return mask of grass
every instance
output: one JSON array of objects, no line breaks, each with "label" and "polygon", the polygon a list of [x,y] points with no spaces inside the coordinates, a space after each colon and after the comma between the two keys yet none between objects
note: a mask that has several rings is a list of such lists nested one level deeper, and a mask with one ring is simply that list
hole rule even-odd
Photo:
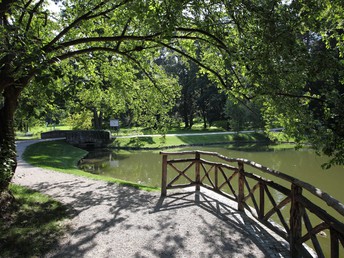
[{"label": "grass", "polygon": [[7,211],[2,211],[0,215],[0,257],[41,257],[56,244],[58,239],[62,236],[66,229],[63,220],[67,218],[67,212],[65,207],[60,203],[44,195],[32,190],[16,185],[11,185],[10,189],[15,198],[14,202]]},{"label": "grass", "polygon": [[77,165],[78,161],[84,157],[87,153],[87,151],[80,149],[68,144],[63,141],[48,141],[44,142],[41,142],[30,145],[27,147],[23,154],[23,159],[29,163],[34,166],[40,167],[55,171],[86,177],[91,179],[100,180],[106,181],[112,183],[116,183],[132,187],[143,190],[150,191],[155,191],[159,190],[159,188],[140,185],[133,182],[130,182],[114,178],[88,173],[78,169]]},{"label": "grass", "polygon": [[42,132],[46,132],[56,130],[69,130],[73,129],[69,126],[65,125],[58,125],[56,126],[35,126],[31,128],[30,127],[29,133],[18,131],[16,131],[16,140],[26,140],[39,139]]},{"label": "grass", "polygon": [[237,134],[203,135],[185,136],[181,135],[177,136],[155,136],[124,138],[116,138],[115,142],[111,145],[114,147],[125,148],[144,148],[149,149],[166,148],[179,146],[196,145],[218,144],[227,143],[239,143],[262,142],[269,142],[269,139],[262,134],[258,133],[251,133],[245,134],[239,133]]},{"label": "grass", "polygon": [[[172,127],[167,129],[166,134],[179,134],[190,133],[211,132],[219,132],[226,131],[222,128],[214,126],[204,129],[202,123],[197,123],[193,125],[192,129],[187,129],[180,127]],[[158,132],[152,129],[149,129],[141,127],[133,127],[129,128],[122,128],[117,132],[118,131],[113,131],[113,135],[115,136],[140,135],[145,135],[158,134]]]}]

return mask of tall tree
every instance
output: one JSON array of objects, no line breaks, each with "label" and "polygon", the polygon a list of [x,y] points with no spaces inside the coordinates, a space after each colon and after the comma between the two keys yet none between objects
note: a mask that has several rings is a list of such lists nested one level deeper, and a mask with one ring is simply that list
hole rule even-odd
[{"label": "tall tree", "polygon": [[[138,53],[148,49],[152,49],[158,46],[153,40],[158,39],[169,38],[174,24],[169,22],[170,20],[176,22],[176,17],[181,14],[183,6],[169,0],[161,6],[160,1],[102,0],[87,2],[73,0],[61,1],[54,1],[59,4],[60,12],[53,14],[49,6],[53,1],[44,0],[34,1],[30,0],[22,1],[7,0],[0,3],[0,49],[0,91],[1,95],[0,104],[0,194],[6,190],[16,168],[16,158],[13,127],[13,117],[18,105],[18,100],[22,91],[29,85],[31,81],[46,71],[53,73],[59,70],[59,66],[64,60],[91,53],[103,51],[111,53],[119,59],[126,59],[142,69],[151,82],[156,86],[154,79],[149,73],[145,72],[146,62]],[[45,87],[43,81],[41,86]]]},{"label": "tall tree", "polygon": [[[273,112],[285,125],[289,133],[296,135],[306,135],[306,139],[313,143],[316,148],[334,157],[333,163],[344,163],[344,138],[342,134],[343,116],[340,99],[343,82],[343,6],[341,0],[284,1],[280,0],[263,1],[191,0],[176,1],[170,0],[148,0],[144,1],[124,0],[106,0],[82,1],[74,0],[54,1],[59,3],[61,12],[53,14],[49,7],[50,0],[26,1],[5,0],[0,3],[0,104],[0,193],[6,190],[15,170],[16,162],[13,127],[13,116],[18,104],[19,95],[30,83],[36,77],[47,71],[54,74],[64,60],[91,53],[105,51],[120,59],[126,59],[144,70],[148,67],[144,53],[159,47],[165,47],[196,63],[203,73],[207,73],[209,78],[223,87],[231,97],[243,102],[258,96],[265,97],[266,114]],[[308,82],[324,82],[321,92],[312,91],[316,84],[309,88]],[[316,46],[317,42],[325,44],[320,56]],[[324,70],[315,69],[321,65],[320,59],[328,62]],[[143,72],[156,87],[151,73]],[[326,137],[320,139],[323,133]]]}]

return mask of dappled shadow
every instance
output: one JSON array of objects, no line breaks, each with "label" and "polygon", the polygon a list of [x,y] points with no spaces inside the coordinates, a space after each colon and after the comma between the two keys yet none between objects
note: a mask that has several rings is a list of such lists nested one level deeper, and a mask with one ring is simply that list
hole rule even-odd
[{"label": "dappled shadow", "polygon": [[0,257],[36,257],[37,254],[48,251],[56,244],[63,234],[63,230],[58,226],[56,222],[66,217],[66,210],[64,206],[53,200],[44,198],[35,191],[27,188],[22,188],[14,190],[15,200],[7,210],[0,212]]},{"label": "dappled shadow", "polygon": [[282,244],[273,239],[264,228],[242,213],[238,212],[230,201],[215,197],[207,192],[181,192],[172,194],[165,198],[161,198],[159,194],[146,192],[137,189],[71,175],[48,171],[31,167],[23,163],[19,166],[20,174],[18,182],[53,197],[69,207],[70,229],[66,235],[46,257],[182,257],[269,257],[283,249]]},{"label": "dappled shadow", "polygon": [[127,187],[75,177],[71,179],[53,183],[43,182],[35,184],[34,188],[42,192],[47,193],[66,204],[70,207],[69,214],[73,225],[68,237],[57,246],[47,257],[57,257],[92,256],[89,254],[96,254],[100,257],[114,256],[119,257],[197,257],[201,256],[232,257],[270,257],[271,249],[267,249],[267,243],[278,251],[283,246],[277,242],[262,228],[244,214],[240,213],[228,203],[221,201],[206,193],[200,192],[182,192],[170,195],[165,198],[161,198],[158,193],[150,193]]},{"label": "dappled shadow", "polygon": [[[188,216],[190,228],[187,233],[192,231],[199,235],[198,239],[201,243],[200,248],[200,254],[210,254],[217,257],[235,257],[239,256],[244,257],[271,257],[279,253],[283,257],[289,257],[288,250],[288,244],[285,242],[280,242],[273,237],[266,229],[256,221],[245,214],[236,210],[236,203],[222,197],[207,190],[193,191],[175,193],[165,197],[160,197],[155,207],[153,212],[160,213],[164,213],[175,210],[176,211],[184,209],[193,211]],[[163,233],[170,226],[174,223],[179,223],[173,215],[167,224],[161,223],[162,227],[159,230]],[[174,250],[172,257],[178,256],[177,250]],[[179,245],[182,245],[183,238],[179,237]],[[152,253],[157,254],[157,250],[150,250]],[[202,212],[196,210],[201,207]],[[167,243],[170,238],[166,238]],[[257,249],[262,253],[257,253]],[[172,250],[167,253],[170,255]]]},{"label": "dappled shadow", "polygon": [[[62,242],[49,256],[54,257],[67,257],[82,256],[90,252],[91,250],[99,248],[99,241],[97,237],[108,242],[108,246],[111,246],[110,242],[113,240],[114,231],[120,232],[133,229],[133,225],[128,218],[133,214],[142,212],[153,199],[154,195],[149,194],[130,187],[123,187],[109,183],[96,182],[80,179],[76,180],[68,180],[52,184],[48,183],[41,183],[34,186],[34,188],[42,192],[47,193],[66,204],[69,208],[69,217],[73,220],[83,220],[80,225],[72,229],[69,233],[73,237],[66,242]],[[107,245],[104,241],[101,245]]]}]

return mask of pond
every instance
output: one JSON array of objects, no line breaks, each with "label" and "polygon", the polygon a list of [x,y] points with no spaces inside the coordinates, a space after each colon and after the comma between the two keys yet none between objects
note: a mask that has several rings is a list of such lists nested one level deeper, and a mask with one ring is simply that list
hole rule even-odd
[{"label": "pond", "polygon": [[[165,150],[170,152],[192,150],[200,150],[220,153],[225,156],[235,158],[244,158],[256,162],[294,177],[311,184],[334,197],[342,203],[344,203],[344,166],[333,167],[328,170],[323,170],[320,166],[328,160],[324,157],[317,156],[311,149],[304,149],[296,150],[292,148],[273,150],[266,146],[242,146],[239,148],[229,145],[227,146],[217,146],[191,147]],[[149,186],[161,187],[162,161],[162,157],[158,151],[141,151],[107,150],[91,151],[87,157],[80,161],[80,168],[88,172],[108,176]],[[343,217],[338,213],[326,205],[319,199],[311,195],[304,191],[303,194],[313,202],[324,209],[338,220],[342,221]],[[330,234],[329,230],[325,230],[319,240],[324,251],[325,257],[330,256]],[[271,175],[262,173],[257,173],[260,175],[284,186],[290,189],[290,183],[284,181]],[[285,197],[277,191],[272,191],[273,198],[279,202]],[[316,225],[321,222],[314,214],[309,214],[312,225]],[[284,217],[288,220],[290,213],[289,208],[283,207],[281,211]],[[266,212],[272,208],[271,203],[266,202],[265,206]],[[279,224],[278,216],[275,214],[270,218]],[[247,165],[245,171],[256,173],[260,171],[252,171]],[[175,174],[169,176],[168,182],[175,177]],[[310,240],[306,244],[312,247]],[[305,232],[305,224],[302,231]],[[341,249],[341,255],[344,251]],[[251,202],[247,203],[252,206]]]},{"label": "pond", "polygon": [[[312,150],[308,149],[295,150],[291,149],[272,150],[268,148],[258,147],[236,149],[232,146],[216,146],[194,147],[171,149],[166,151],[200,150],[216,152],[228,157],[245,158],[292,176],[309,183],[334,197],[344,204],[344,166],[333,167],[328,170],[322,170],[321,165],[328,159],[316,155]],[[145,185],[161,187],[161,169],[162,157],[158,151],[135,151],[111,150],[101,149],[103,150],[90,151],[89,155],[80,161],[79,167],[85,171],[121,179]],[[263,177],[271,179],[268,175],[264,174]]]}]

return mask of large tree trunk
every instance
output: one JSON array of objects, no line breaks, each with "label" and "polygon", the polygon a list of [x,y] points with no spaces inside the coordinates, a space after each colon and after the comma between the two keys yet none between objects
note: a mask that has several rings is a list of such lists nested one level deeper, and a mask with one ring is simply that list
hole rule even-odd
[{"label": "large tree trunk", "polygon": [[8,187],[11,180],[14,174],[17,164],[16,153],[15,140],[15,136],[13,122],[14,114],[17,107],[18,99],[22,88],[16,88],[12,86],[8,86],[3,92],[3,102],[0,108],[0,203],[2,198],[7,195],[8,197]]},{"label": "large tree trunk", "polygon": [[99,111],[99,115],[97,110],[95,107],[93,110],[93,128],[96,130],[101,130],[102,128],[103,116],[102,111]]}]

